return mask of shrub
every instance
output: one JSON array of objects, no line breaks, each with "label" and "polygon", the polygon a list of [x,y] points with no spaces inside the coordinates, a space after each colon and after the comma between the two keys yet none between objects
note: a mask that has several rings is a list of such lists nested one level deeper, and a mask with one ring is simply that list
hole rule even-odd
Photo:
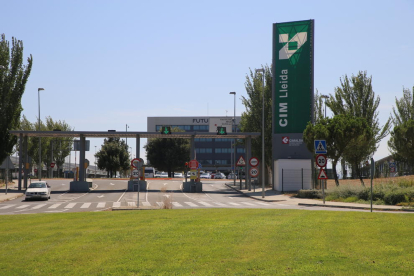
[{"label": "shrub", "polygon": [[406,194],[404,190],[400,190],[396,191],[392,191],[384,195],[384,202],[389,205],[395,205],[402,202],[405,202],[405,194]]},{"label": "shrub", "polygon": [[297,196],[297,197],[302,198],[307,198],[314,199],[314,198],[318,199],[322,198],[322,191],[320,190],[299,190]]}]

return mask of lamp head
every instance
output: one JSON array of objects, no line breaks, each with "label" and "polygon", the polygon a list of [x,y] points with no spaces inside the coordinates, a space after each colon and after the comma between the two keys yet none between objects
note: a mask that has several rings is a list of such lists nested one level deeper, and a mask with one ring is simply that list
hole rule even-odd
[{"label": "lamp head", "polygon": [[236,95],[236,92],[232,92],[228,93],[231,94]]},{"label": "lamp head", "polygon": [[38,88],[38,92],[44,90],[44,88]]}]

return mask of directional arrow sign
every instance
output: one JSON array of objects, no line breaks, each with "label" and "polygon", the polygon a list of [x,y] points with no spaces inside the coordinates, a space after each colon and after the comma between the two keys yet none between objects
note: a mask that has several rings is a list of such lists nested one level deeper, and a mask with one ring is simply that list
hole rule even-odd
[{"label": "directional arrow sign", "polygon": [[327,175],[323,168],[322,167],[318,176],[318,179],[328,179]]}]

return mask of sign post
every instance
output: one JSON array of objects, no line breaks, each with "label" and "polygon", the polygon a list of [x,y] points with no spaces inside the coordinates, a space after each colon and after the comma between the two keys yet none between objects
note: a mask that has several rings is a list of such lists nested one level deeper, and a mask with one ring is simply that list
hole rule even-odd
[{"label": "sign post", "polygon": [[371,158],[371,169],[370,167],[371,171],[370,170],[371,174],[371,199],[370,197],[371,205],[371,213],[373,210],[373,179],[375,172],[375,163],[373,158]]},{"label": "sign post", "polygon": [[322,189],[323,197],[323,204],[325,204],[325,185],[326,181],[328,178],[326,173],[324,170],[327,164],[327,158],[325,154],[327,154],[327,151],[326,140],[314,140],[314,142],[315,154],[319,154],[316,157],[316,164],[321,168],[318,177],[319,180],[321,180]]}]

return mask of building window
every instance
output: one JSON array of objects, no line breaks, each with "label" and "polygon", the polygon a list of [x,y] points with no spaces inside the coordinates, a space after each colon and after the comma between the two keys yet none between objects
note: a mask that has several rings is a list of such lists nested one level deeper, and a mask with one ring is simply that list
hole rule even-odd
[{"label": "building window", "polygon": [[237,148],[237,153],[245,153],[245,148]]}]

